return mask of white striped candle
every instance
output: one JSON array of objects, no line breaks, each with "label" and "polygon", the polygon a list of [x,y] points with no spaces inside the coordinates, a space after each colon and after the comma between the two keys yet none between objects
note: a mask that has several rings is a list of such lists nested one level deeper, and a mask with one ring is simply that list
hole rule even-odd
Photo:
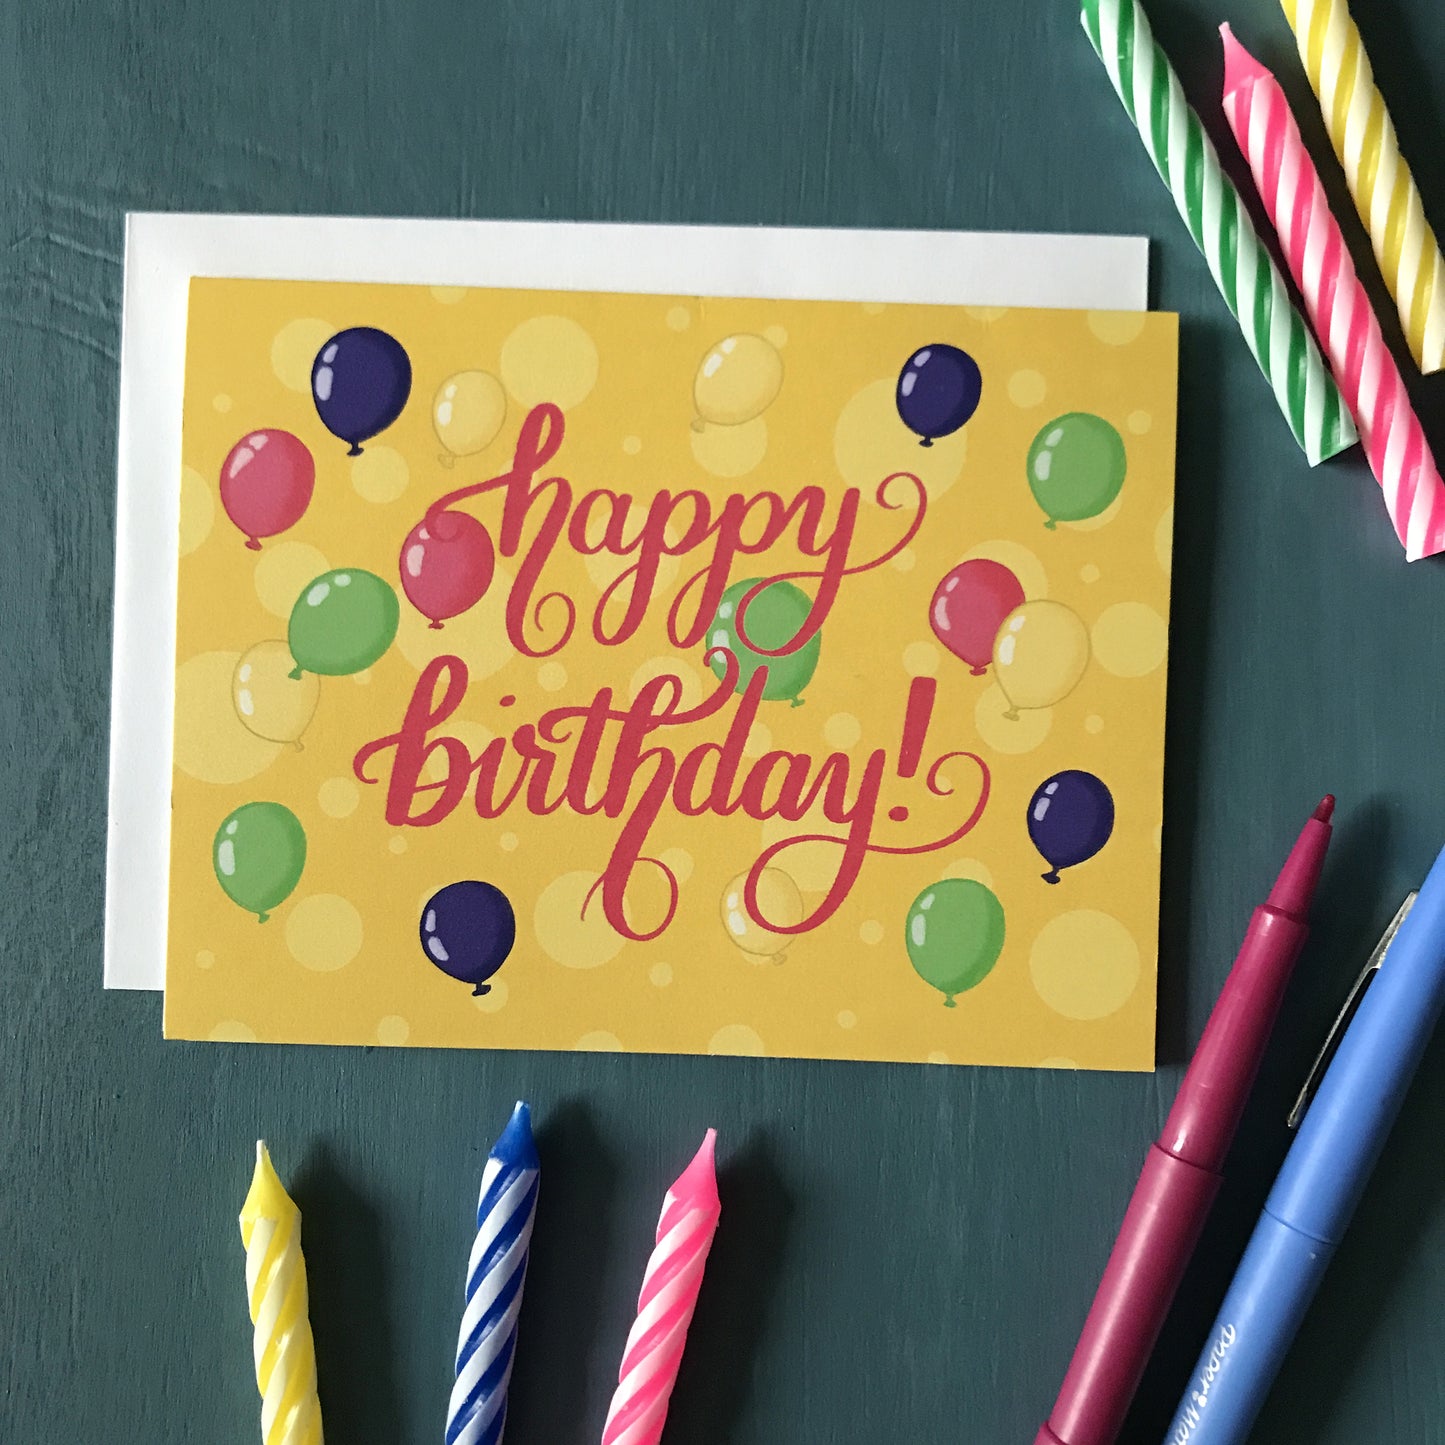
[{"label": "white striped candle", "polygon": [[505,1425],[508,1387],[515,1353],[517,1327],[539,1186],[539,1165],[527,1104],[519,1101],[506,1128],[489,1153],[483,1174],[477,1211],[477,1234],[471,1251],[455,1365],[456,1377],[450,1400],[445,1436],[446,1445],[499,1445]]}]

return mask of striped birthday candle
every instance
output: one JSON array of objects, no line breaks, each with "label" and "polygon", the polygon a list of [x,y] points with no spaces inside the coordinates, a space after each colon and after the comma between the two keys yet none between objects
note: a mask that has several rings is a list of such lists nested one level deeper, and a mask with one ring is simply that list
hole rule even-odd
[{"label": "striped birthday candle", "polygon": [[471,1251],[455,1365],[456,1378],[450,1399],[445,1436],[446,1445],[498,1445],[505,1425],[507,1391],[514,1358],[518,1322],[539,1185],[539,1165],[527,1103],[517,1102],[508,1125],[488,1155],[482,1178],[477,1214],[477,1234]]},{"label": "striped birthday candle", "polygon": [[709,1129],[696,1156],[667,1192],[639,1297],[637,1316],[629,1334],[619,1372],[619,1381],[604,1426],[602,1445],[656,1445],[661,1436],[709,1252],[721,1212],[715,1172],[715,1130]]},{"label": "striped birthday candle", "polygon": [[238,1222],[246,1255],[247,1293],[252,1323],[255,1376],[262,1399],[262,1445],[322,1445],[323,1438],[313,1338],[309,1323],[306,1272],[300,1241],[300,1212],[277,1176],[264,1142],[258,1142],[256,1165]]},{"label": "striped birthday candle", "polygon": [[1312,466],[1350,446],[1356,439],[1355,429],[1306,325],[1289,298],[1282,276],[1256,233],[1236,189],[1223,172],[1209,137],[1185,98],[1177,75],[1154,37],[1138,0],[1081,0],[1081,21],[1146,149],[1174,202],[1295,436]]},{"label": "striped birthday candle", "polygon": [[1410,561],[1445,551],[1445,490],[1424,433],[1378,323],[1282,91],[1272,74],[1244,50],[1226,25],[1221,28],[1225,51],[1224,110],[1277,232],[1283,252],[1358,425],[1369,464],[1381,486],[1389,515]]},{"label": "striped birthday candle", "polygon": [[1394,125],[1375,82],[1369,59],[1345,0],[1281,0],[1335,151],[1344,170],[1355,205],[1369,233],[1377,261],[1396,305],[1411,353],[1421,372],[1430,373],[1445,368],[1445,258],[1426,218],[1417,186],[1400,151]]}]

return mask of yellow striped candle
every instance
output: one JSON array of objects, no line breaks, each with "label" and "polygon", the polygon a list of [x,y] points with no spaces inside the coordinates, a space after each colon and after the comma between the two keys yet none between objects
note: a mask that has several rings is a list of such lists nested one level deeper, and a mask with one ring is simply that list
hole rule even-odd
[{"label": "yellow striped candle", "polygon": [[262,1432],[264,1445],[322,1445],[322,1425],[317,1390],[314,1345],[309,1323],[305,1266],[300,1244],[300,1213],[275,1172],[264,1142],[258,1142],[255,1171],[239,1220],[245,1250],[248,1299],[254,1331],[253,1342],[256,1379],[262,1398]]},{"label": "yellow striped candle", "polygon": [[1368,230],[1380,269],[1398,308],[1407,343],[1421,372],[1432,373],[1445,368],[1445,265],[1436,236],[1425,217],[1419,191],[1399,149],[1395,129],[1373,77],[1370,62],[1344,0],[1281,0],[1335,151],[1345,171],[1351,195]]}]

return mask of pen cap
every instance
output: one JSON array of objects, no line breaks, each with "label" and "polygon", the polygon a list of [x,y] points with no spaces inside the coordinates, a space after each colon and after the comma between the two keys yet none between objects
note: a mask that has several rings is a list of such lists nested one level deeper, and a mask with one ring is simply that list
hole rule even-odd
[{"label": "pen cap", "polygon": [[1266,1206],[1277,1218],[1326,1242],[1337,1243],[1343,1235],[1445,1004],[1445,851],[1441,852],[1395,937],[1373,983],[1369,986],[1307,1111]]}]

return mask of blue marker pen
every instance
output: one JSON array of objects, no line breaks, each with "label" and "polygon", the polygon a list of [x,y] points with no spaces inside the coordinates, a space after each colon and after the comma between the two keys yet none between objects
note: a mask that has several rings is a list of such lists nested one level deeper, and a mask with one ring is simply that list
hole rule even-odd
[{"label": "blue marker pen", "polygon": [[1356,988],[1368,984],[1309,1105],[1167,1434],[1166,1445],[1243,1445],[1309,1304],[1355,1210],[1445,1003],[1445,852],[1441,852],[1418,894],[1404,903]]}]

